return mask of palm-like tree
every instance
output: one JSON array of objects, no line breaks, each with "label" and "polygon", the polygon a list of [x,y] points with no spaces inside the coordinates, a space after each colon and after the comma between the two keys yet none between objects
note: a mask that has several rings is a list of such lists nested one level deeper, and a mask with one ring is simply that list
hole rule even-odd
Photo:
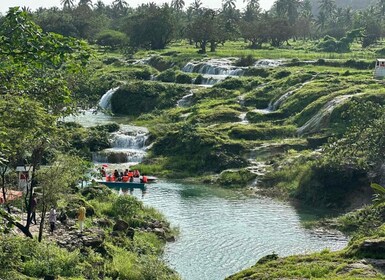
[{"label": "palm-like tree", "polygon": [[201,8],[202,4],[201,0],[194,0],[194,1],[191,5],[192,9],[197,11],[198,10]]},{"label": "palm-like tree", "polygon": [[326,17],[329,18],[331,17],[334,12],[336,8],[336,5],[334,0],[319,0],[319,6],[320,12],[323,12]]},{"label": "palm-like tree", "polygon": [[247,4],[247,7],[259,10],[260,9],[260,5],[259,0],[244,0],[243,2]]},{"label": "palm-like tree", "polygon": [[298,12],[300,5],[300,1],[298,0],[277,0],[275,4],[276,9],[277,13],[280,17],[286,17],[289,21],[289,22],[293,24],[297,19],[298,17]]},{"label": "palm-like tree", "polygon": [[122,11],[126,9],[128,6],[127,2],[123,0],[116,0],[112,2],[113,8],[117,9],[118,11]]},{"label": "palm-like tree", "polygon": [[223,0],[222,4],[223,6],[223,10],[231,10],[235,9],[236,6],[235,1],[236,0]]},{"label": "palm-like tree", "polygon": [[186,3],[182,0],[172,0],[171,5],[173,8],[179,11],[180,11],[184,8],[185,4]]},{"label": "palm-like tree", "polygon": [[79,1],[78,5],[81,6],[91,6],[92,4],[92,0],[79,0]]},{"label": "palm-like tree", "polygon": [[381,16],[384,16],[385,14],[385,0],[378,0],[377,4],[378,4],[379,11]]},{"label": "palm-like tree", "polygon": [[61,0],[61,2],[60,2],[63,6],[63,8],[67,8],[69,9],[73,7],[74,5],[74,0]]}]

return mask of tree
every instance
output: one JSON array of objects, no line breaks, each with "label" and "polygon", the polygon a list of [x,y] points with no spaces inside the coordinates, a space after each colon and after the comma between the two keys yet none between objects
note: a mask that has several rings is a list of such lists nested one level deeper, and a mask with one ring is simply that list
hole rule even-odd
[{"label": "tree", "polygon": [[223,26],[219,20],[219,16],[217,12],[211,9],[202,9],[202,13],[196,16],[191,23],[187,26],[187,36],[200,48],[200,52],[206,53],[207,44],[211,43],[210,44],[210,51],[214,52],[216,48],[218,42],[222,42],[226,41],[223,30]]},{"label": "tree", "polygon": [[175,33],[177,29],[177,22],[172,8],[168,4],[164,4],[160,7],[152,3],[148,4],[144,4],[138,8],[134,14],[129,17],[124,31],[129,37],[131,45],[136,48],[141,47],[151,49],[164,49],[171,41],[175,37]]},{"label": "tree", "polygon": [[278,17],[282,18],[286,18],[289,22],[289,23],[293,25],[297,19],[298,17],[298,12],[300,5],[300,4],[299,0],[277,0],[275,3],[275,7]]},{"label": "tree", "polygon": [[180,11],[182,10],[185,5],[185,2],[182,0],[172,0],[171,4],[171,8],[172,7],[177,10]]},{"label": "tree", "polygon": [[74,7],[74,0],[61,0],[60,2],[63,6],[64,9],[70,9]]},{"label": "tree", "polygon": [[69,191],[69,187],[77,184],[81,180],[83,175],[87,170],[89,166],[80,158],[76,157],[62,155],[58,155],[51,165],[48,168],[40,169],[36,175],[38,183],[35,189],[39,196],[39,208],[41,211],[41,215],[38,240],[41,241],[44,227],[46,213],[51,206],[56,207],[58,199]]},{"label": "tree", "polygon": [[51,136],[55,135],[57,119],[73,112],[76,108],[76,101],[72,97],[64,76],[65,72],[72,72],[80,70],[83,62],[84,64],[90,55],[85,43],[53,33],[45,33],[34,23],[30,19],[27,14],[16,7],[10,9],[0,26],[0,79],[2,83],[0,87],[0,104],[2,108],[0,118],[0,135],[4,136],[0,145],[0,154],[5,155],[10,168],[19,159],[26,159],[33,168],[31,182],[27,189],[25,200],[27,212],[27,220],[24,226],[7,215],[2,216],[15,225],[27,236],[32,237],[29,228],[30,224],[32,195],[37,183],[36,178],[36,173],[39,168],[44,153],[51,140]]}]

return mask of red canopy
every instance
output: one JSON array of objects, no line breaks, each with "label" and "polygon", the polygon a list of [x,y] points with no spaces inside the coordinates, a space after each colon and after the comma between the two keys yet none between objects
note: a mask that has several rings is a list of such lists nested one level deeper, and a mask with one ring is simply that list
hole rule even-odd
[{"label": "red canopy", "polygon": [[[6,190],[6,199],[7,201],[11,201],[22,197],[22,191],[8,190]],[[0,204],[3,204],[4,202],[4,198],[3,193],[4,192],[0,191]]]}]

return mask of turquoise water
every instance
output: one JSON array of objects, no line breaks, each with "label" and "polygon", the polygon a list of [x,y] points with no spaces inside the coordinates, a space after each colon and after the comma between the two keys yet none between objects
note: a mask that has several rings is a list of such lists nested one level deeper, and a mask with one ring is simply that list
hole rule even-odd
[{"label": "turquoise water", "polygon": [[[347,245],[347,238],[338,233],[310,230],[303,227],[301,223],[304,219],[314,218],[311,212],[299,213],[290,205],[265,197],[253,197],[237,192],[205,186],[200,186],[165,181],[148,185],[148,193],[144,198],[140,198],[147,205],[153,206],[164,214],[173,226],[179,227],[180,234],[176,242],[168,243],[165,250],[164,258],[172,268],[179,272],[183,279],[190,280],[213,280],[222,279],[234,273],[251,266],[261,257],[274,252],[282,256],[320,251],[326,248],[337,250]],[[140,192],[135,192],[136,196],[140,197]]]},{"label": "turquoise water", "polygon": [[[148,184],[148,192],[142,199],[140,190],[134,191],[134,195],[143,201],[146,205],[153,206],[164,214],[174,227],[179,227],[180,234],[175,242],[169,243],[165,247],[164,258],[170,267],[174,268],[185,280],[218,280],[251,266],[260,258],[274,252],[282,256],[320,251],[326,248],[337,250],[347,245],[347,239],[341,234],[322,231],[315,231],[304,228],[302,221],[315,218],[314,211],[304,210],[298,212],[289,204],[263,197],[248,196],[242,193],[208,186],[202,186],[165,181],[154,184]],[[84,115],[65,119],[78,122],[85,126],[91,126],[113,122],[127,125],[130,121],[126,118],[117,118],[100,113],[94,114],[90,111],[86,111]],[[126,164],[110,165],[110,168],[127,168]]]}]

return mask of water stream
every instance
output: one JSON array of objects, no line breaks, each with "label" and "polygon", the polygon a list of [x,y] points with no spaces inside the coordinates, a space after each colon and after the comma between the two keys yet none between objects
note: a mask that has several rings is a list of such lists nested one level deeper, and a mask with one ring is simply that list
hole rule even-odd
[{"label": "water stream", "polygon": [[[317,231],[306,229],[301,222],[315,218],[313,211],[298,211],[289,204],[264,197],[246,195],[245,193],[202,185],[195,185],[170,181],[162,181],[148,186],[148,192],[143,199],[140,192],[133,193],[147,205],[154,207],[164,214],[174,227],[179,227],[180,234],[175,242],[167,243],[164,254],[164,258],[170,266],[176,270],[186,280],[218,280],[252,265],[260,258],[267,254],[276,253],[282,256],[320,251],[326,248],[337,250],[347,245],[347,239],[338,232]],[[108,149],[112,154],[130,150],[144,157],[146,150],[147,129],[131,126],[125,118],[110,116],[99,112],[85,111],[83,115],[67,120],[79,122],[85,126],[92,126],[114,122],[120,123],[120,130],[110,136],[113,148]],[[114,164],[109,164],[110,168],[127,168],[127,162]],[[107,159],[100,160],[94,159],[99,162],[103,162]],[[134,158],[139,162],[141,158]],[[125,160],[130,161],[130,157]]]}]

